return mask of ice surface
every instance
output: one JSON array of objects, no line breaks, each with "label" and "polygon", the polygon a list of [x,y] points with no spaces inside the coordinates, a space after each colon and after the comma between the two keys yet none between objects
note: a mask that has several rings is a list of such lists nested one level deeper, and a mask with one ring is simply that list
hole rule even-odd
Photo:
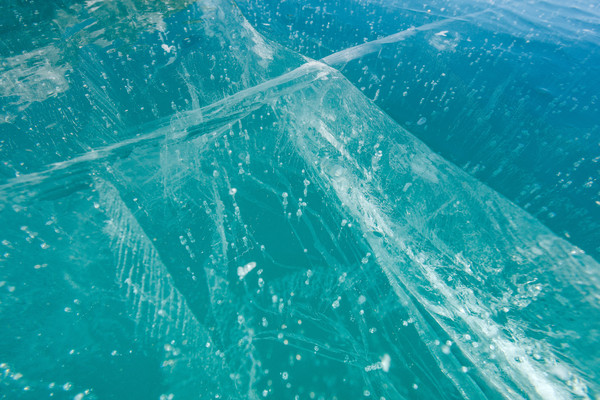
[{"label": "ice surface", "polygon": [[[588,0],[567,2],[547,1],[522,2],[506,0],[500,2],[435,0],[425,3],[417,1],[353,1],[341,6],[337,0],[290,0],[285,2],[266,0],[239,0],[238,4],[260,31],[293,49],[317,59],[337,59],[335,66],[356,86],[401,125],[406,127],[435,151],[530,212],[560,236],[565,237],[597,259],[600,255],[600,210],[598,200],[598,145],[600,108],[597,96],[600,80],[596,67],[600,62],[600,12],[596,3]],[[428,119],[426,124],[417,124],[423,118]]]},{"label": "ice surface", "polygon": [[[65,85],[46,97],[16,97],[9,87],[3,94],[10,116],[2,125],[5,180],[0,187],[1,252],[0,307],[3,328],[0,343],[0,387],[5,398],[118,398],[325,399],[386,398],[556,399],[595,398],[598,394],[598,353],[600,269],[596,260],[554,233],[521,208],[431,150],[373,102],[335,67],[397,44],[407,33],[334,53],[320,61],[309,60],[261,36],[229,1],[195,4],[165,19],[148,13],[154,30],[146,31],[126,50],[87,45],[76,62],[70,59]],[[445,21],[407,32],[444,32]],[[36,93],[40,80],[32,79],[20,93]],[[88,8],[101,7],[104,2],[88,2]],[[17,136],[29,130],[33,138]]]}]

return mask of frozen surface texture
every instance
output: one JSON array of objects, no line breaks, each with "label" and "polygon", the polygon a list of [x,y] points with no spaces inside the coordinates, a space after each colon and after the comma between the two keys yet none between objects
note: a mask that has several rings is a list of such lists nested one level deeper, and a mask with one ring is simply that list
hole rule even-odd
[{"label": "frozen surface texture", "polygon": [[[252,24],[268,36],[308,56],[330,62],[366,95],[398,122],[426,143],[429,147],[525,209],[560,236],[565,237],[595,257],[600,257],[600,224],[598,139],[600,135],[600,76],[598,68],[600,64],[600,10],[598,4],[589,0],[550,1],[520,1],[436,0],[432,2],[383,0],[341,2],[337,0],[238,0]],[[362,44],[360,54],[346,50]]]},{"label": "frozen surface texture", "polygon": [[[521,40],[518,29],[497,16],[512,8],[484,9],[476,2],[462,6],[463,14],[442,19],[443,5],[432,11],[403,8],[397,14],[383,13],[395,4],[355,1],[347,3],[259,3],[212,0],[198,3],[131,1],[46,2],[6,6],[0,74],[2,181],[0,185],[0,397],[8,399],[517,399],[596,399],[600,394],[600,270],[593,245],[587,253],[517,204],[531,197],[535,215],[578,196],[566,186],[558,191],[543,179],[553,173],[544,166],[520,165],[516,130],[539,129],[525,141],[555,163],[583,158],[576,170],[592,179],[571,221],[574,241],[597,225],[597,208],[584,202],[597,199],[597,170],[587,166],[598,151],[597,103],[589,82],[580,84],[582,111],[548,89],[553,106],[539,104],[520,83],[521,59],[490,52],[496,45],[476,33],[483,28]],[[584,117],[553,116],[565,126],[572,123],[572,146],[542,141],[557,127],[548,114],[567,109]],[[568,29],[547,32],[542,26],[528,40],[541,47],[575,40]],[[596,30],[582,25],[576,49],[590,49],[588,62],[598,55]],[[435,101],[426,114],[404,87],[430,93],[420,103]],[[487,62],[502,64],[511,71],[502,79]],[[318,22],[303,31],[288,18]],[[367,22],[373,37],[351,36]],[[333,37],[320,31],[325,26],[342,27]],[[514,190],[526,190],[535,183],[540,188],[516,198]],[[480,129],[479,145],[463,146]],[[572,65],[557,66],[561,74],[575,73]],[[477,40],[479,54],[464,54]],[[477,172],[498,167],[489,175]],[[592,126],[587,137],[581,126]],[[366,18],[346,18],[359,12]]]}]

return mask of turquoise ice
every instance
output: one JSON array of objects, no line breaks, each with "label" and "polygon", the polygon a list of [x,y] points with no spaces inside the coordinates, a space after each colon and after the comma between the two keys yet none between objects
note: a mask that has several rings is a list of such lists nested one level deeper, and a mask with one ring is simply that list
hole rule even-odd
[{"label": "turquoise ice", "polygon": [[496,11],[474,9],[454,18],[443,18],[311,58],[259,32],[230,1],[213,0],[194,3],[101,2],[63,4],[32,33],[38,44],[12,38],[24,51],[1,56],[2,143],[0,294],[0,397],[8,399],[360,399],[595,399],[600,394],[598,370],[600,267],[595,258],[477,178],[470,168],[462,169],[429,148],[407,128],[426,129],[436,116],[415,115],[410,127],[379,106],[384,92],[367,97],[352,69],[367,65],[370,57],[401,53],[403,46],[426,44],[437,52],[451,51],[462,39],[456,26]]}]

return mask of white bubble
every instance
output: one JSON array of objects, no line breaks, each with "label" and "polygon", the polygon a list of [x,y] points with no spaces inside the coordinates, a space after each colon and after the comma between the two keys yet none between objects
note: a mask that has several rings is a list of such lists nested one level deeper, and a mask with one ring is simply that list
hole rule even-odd
[{"label": "white bubble", "polygon": [[337,309],[340,305],[340,303],[341,297],[338,297],[332,304],[332,308]]},{"label": "white bubble", "polygon": [[240,280],[244,278],[247,274],[255,268],[257,264],[253,260],[245,265],[237,268],[237,273]]},{"label": "white bubble", "polygon": [[390,355],[386,353],[381,358],[381,365],[382,369],[384,372],[388,372],[390,368],[391,360],[391,359]]}]

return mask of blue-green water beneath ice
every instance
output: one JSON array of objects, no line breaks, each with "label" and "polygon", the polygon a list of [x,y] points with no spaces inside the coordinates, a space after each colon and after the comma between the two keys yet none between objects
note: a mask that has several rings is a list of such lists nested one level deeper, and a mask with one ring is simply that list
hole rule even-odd
[{"label": "blue-green water beneath ice", "polygon": [[97,0],[7,1],[0,4],[0,399],[597,399],[600,394],[600,111],[600,8],[592,1],[435,0],[429,3],[391,0],[204,0]]}]

